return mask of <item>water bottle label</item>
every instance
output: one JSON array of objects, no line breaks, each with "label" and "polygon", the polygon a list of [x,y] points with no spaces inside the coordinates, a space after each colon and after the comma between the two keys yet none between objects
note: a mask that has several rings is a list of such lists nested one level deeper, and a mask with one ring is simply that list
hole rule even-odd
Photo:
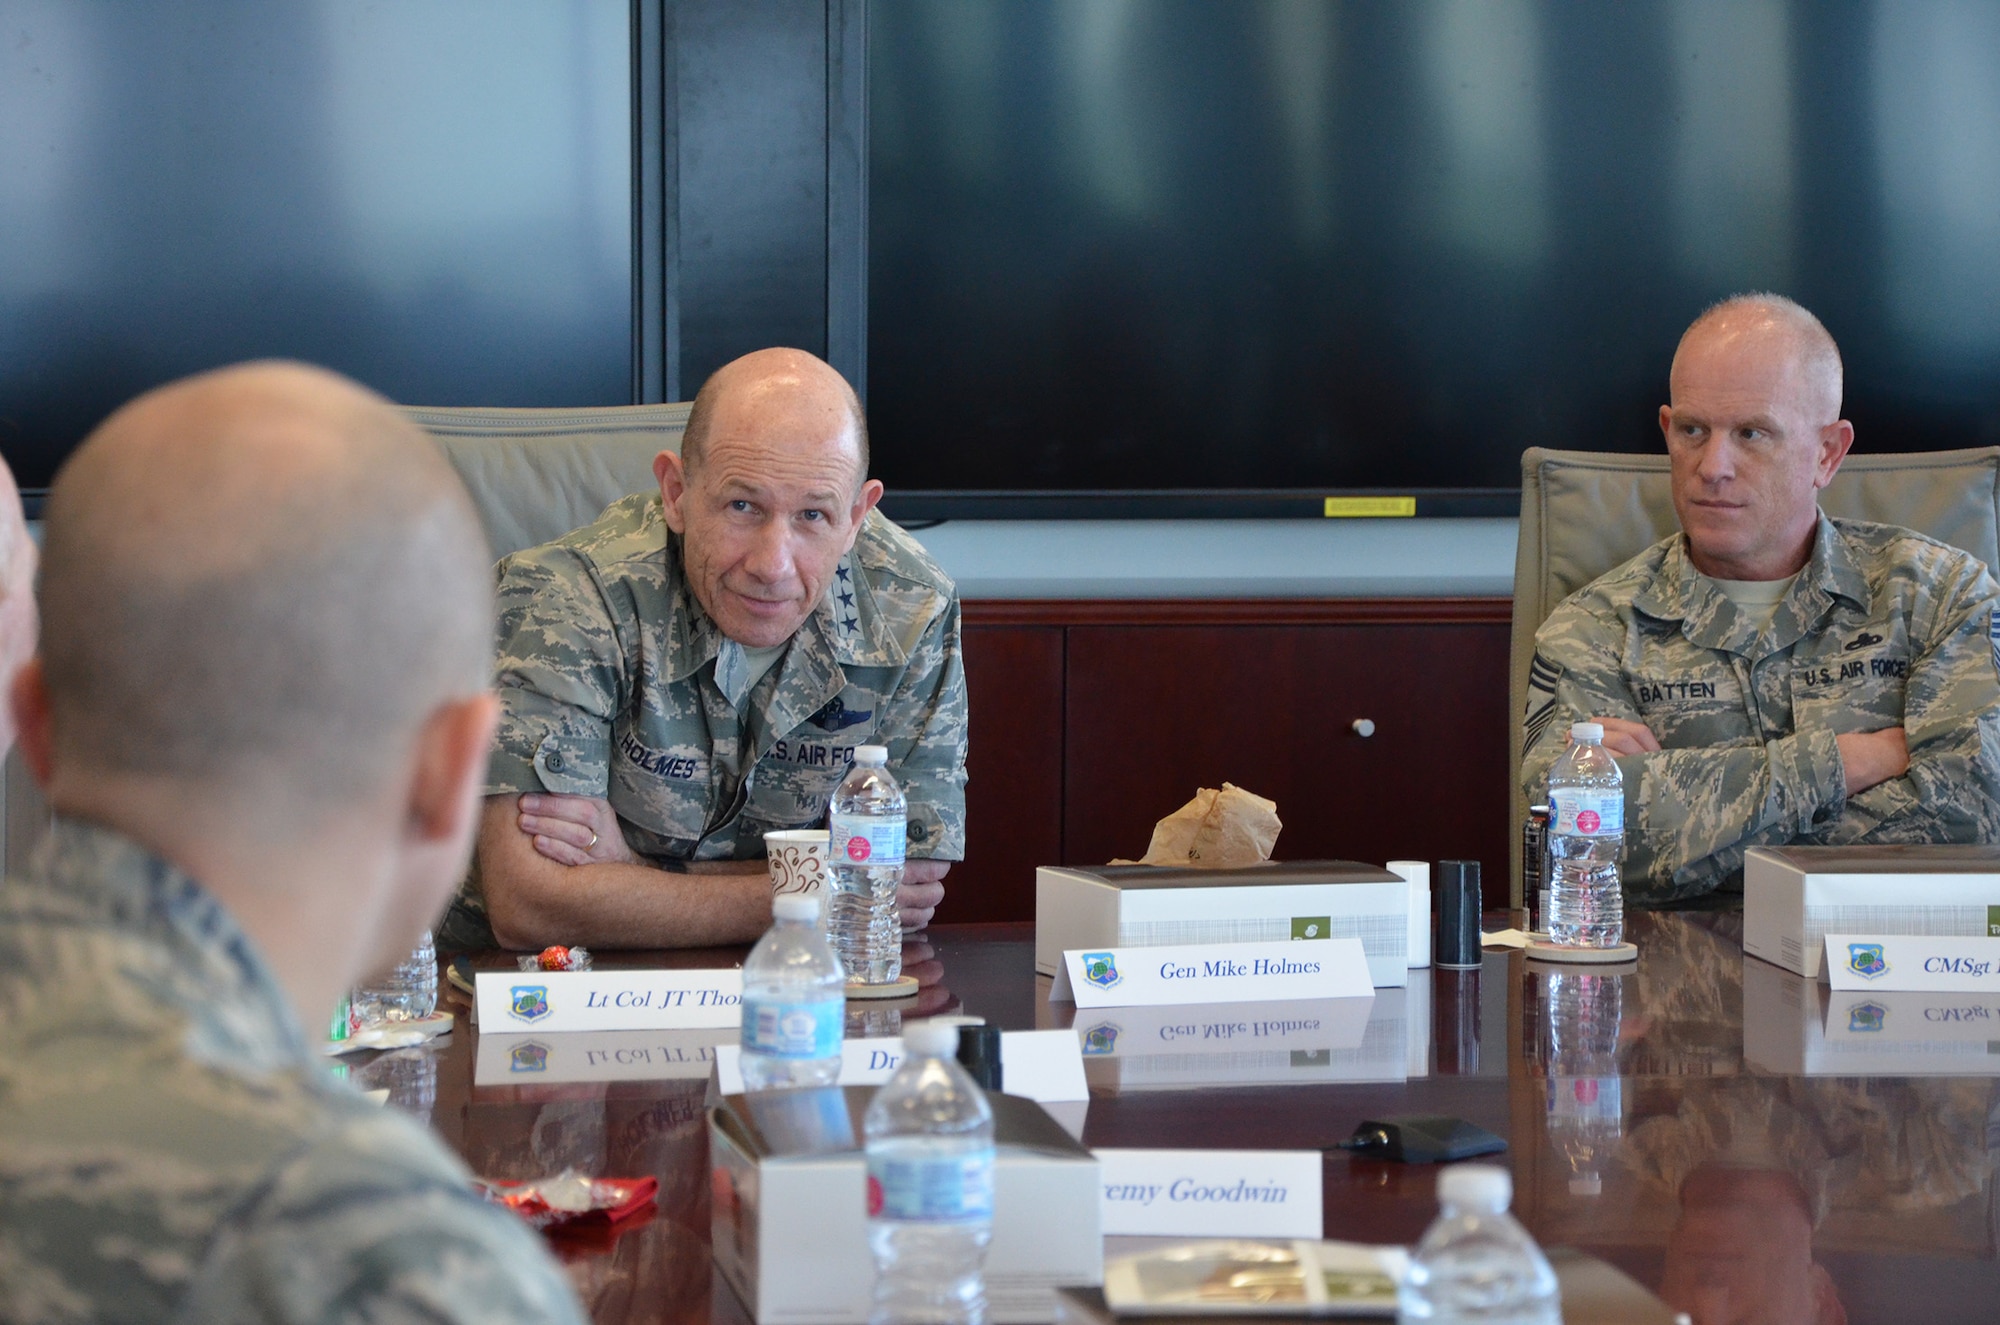
[{"label": "water bottle label", "polygon": [[868,1217],[905,1222],[940,1223],[991,1221],[993,1210],[993,1183],[994,1150],[990,1147],[946,1158],[904,1159],[868,1154]]},{"label": "water bottle label", "polygon": [[1624,795],[1621,790],[1566,789],[1551,792],[1551,834],[1588,837],[1617,835],[1623,832]]},{"label": "water bottle label", "polygon": [[1596,1077],[1571,1077],[1551,1076],[1548,1081],[1550,1117],[1618,1123],[1622,1120],[1622,1079],[1616,1076]]},{"label": "water bottle label", "polygon": [[830,820],[830,842],[835,864],[864,864],[872,866],[900,866],[904,864],[907,829],[906,819],[901,817],[892,819],[855,815],[831,815]]},{"label": "water bottle label", "polygon": [[837,1057],[841,1053],[845,1019],[845,1005],[842,997],[806,1003],[746,998],[743,1002],[742,1038],[743,1048],[782,1059],[815,1060]]}]

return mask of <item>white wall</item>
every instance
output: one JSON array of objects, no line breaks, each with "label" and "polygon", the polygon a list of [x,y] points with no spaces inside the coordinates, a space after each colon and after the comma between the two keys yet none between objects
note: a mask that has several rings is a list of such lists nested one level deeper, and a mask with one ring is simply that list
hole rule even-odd
[{"label": "white wall", "polygon": [[1054,598],[1511,596],[1518,521],[1498,518],[1439,519],[1020,521],[954,520],[914,533],[955,579],[963,598]]}]

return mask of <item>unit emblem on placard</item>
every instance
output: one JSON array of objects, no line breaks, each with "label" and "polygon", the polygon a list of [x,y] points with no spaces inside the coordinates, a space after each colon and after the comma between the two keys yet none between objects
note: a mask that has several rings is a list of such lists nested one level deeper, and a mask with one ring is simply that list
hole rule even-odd
[{"label": "unit emblem on placard", "polygon": [[1085,979],[1094,986],[1106,989],[1112,988],[1123,982],[1123,977],[1115,965],[1115,954],[1110,952],[1087,952],[1081,955]]},{"label": "unit emblem on placard", "polygon": [[546,1070],[549,1051],[548,1047],[537,1042],[529,1041],[513,1046],[510,1052],[510,1072],[523,1073],[542,1072]]},{"label": "unit emblem on placard", "polygon": [[1856,974],[1865,978],[1873,979],[1885,974],[1889,968],[1885,957],[1883,945],[1878,943],[1852,943],[1848,945],[1850,969]]},{"label": "unit emblem on placard", "polygon": [[536,1022],[551,1012],[547,999],[547,986],[513,986],[511,992],[510,1015],[525,1022]]},{"label": "unit emblem on placard", "polygon": [[1854,1005],[1849,1012],[1849,1031],[1853,1033],[1869,1033],[1880,1032],[1884,1027],[1887,1008],[1871,1002]]}]

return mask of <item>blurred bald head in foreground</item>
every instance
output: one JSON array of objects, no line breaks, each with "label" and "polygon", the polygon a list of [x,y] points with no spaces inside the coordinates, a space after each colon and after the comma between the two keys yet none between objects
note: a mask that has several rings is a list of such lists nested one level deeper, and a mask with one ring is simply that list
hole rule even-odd
[{"label": "blurred bald head in foreground", "polygon": [[[491,616],[489,553],[470,499],[435,446],[386,402],[329,372],[272,362],[222,370],[149,392],[111,416],[62,468],[47,502],[43,558],[44,627],[40,654],[17,683],[24,746],[57,811],[117,829],[196,876],[228,906],[276,964],[309,1024],[323,1017],[339,991],[407,951],[442,906],[463,862],[493,706],[485,692]],[[310,920],[310,944],[293,936]]]},{"label": "blurred bald head in foreground", "polygon": [[383,400],[325,371],[274,362],[222,370],[149,392],[105,421],[59,473],[45,510],[42,647],[12,686],[23,751],[56,809],[55,823],[29,869],[0,888],[0,1124],[8,1176],[0,1194],[0,1320],[39,1318],[56,1302],[64,1319],[315,1321],[329,1319],[575,1322],[582,1316],[561,1272],[525,1223],[475,1194],[469,1173],[421,1124],[330,1079],[320,1049],[344,990],[407,956],[466,863],[497,704],[485,689],[492,608],[487,548],[469,498],[436,447]]}]

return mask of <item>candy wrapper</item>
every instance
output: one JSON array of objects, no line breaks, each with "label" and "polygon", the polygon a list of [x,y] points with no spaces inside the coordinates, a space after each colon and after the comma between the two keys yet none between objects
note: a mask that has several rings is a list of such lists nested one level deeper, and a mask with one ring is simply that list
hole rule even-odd
[{"label": "candy wrapper", "polygon": [[518,958],[518,968],[523,971],[588,971],[592,969],[591,956],[585,948],[554,945],[544,949],[539,955],[525,955]]},{"label": "candy wrapper", "polygon": [[539,1231],[560,1232],[615,1226],[652,1211],[659,1180],[652,1177],[633,1179],[591,1178],[568,1168],[556,1176],[535,1182],[519,1183],[480,1181],[476,1184],[488,1198],[509,1207]]},{"label": "candy wrapper", "polygon": [[1121,1315],[1378,1315],[1396,1312],[1398,1286],[1407,1268],[1407,1254],[1400,1248],[1333,1242],[1265,1242],[1232,1240],[1196,1242],[1106,1262],[1103,1294],[1114,1313]]}]

